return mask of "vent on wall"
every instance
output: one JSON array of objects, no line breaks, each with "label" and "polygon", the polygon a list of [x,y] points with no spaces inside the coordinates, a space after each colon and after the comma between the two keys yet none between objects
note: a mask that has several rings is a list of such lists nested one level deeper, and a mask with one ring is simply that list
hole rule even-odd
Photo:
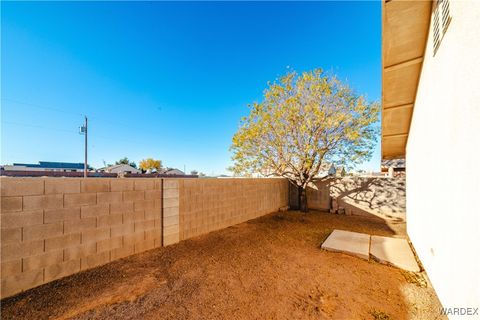
[{"label": "vent on wall", "polygon": [[445,34],[451,19],[450,12],[449,4],[449,0],[438,0],[434,3],[433,18],[433,36],[434,56],[438,49]]}]

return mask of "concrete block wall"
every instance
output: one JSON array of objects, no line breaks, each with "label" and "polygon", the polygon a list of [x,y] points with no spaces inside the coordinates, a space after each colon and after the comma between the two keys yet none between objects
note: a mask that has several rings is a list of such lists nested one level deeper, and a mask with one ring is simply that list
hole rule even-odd
[{"label": "concrete block wall", "polygon": [[2,298],[80,271],[104,264],[129,255],[161,246],[161,227],[162,193],[160,179],[121,179],[99,178],[95,179],[69,178],[18,178],[2,177],[0,181],[1,185],[1,294]]},{"label": "concrete block wall", "polygon": [[310,209],[325,210],[329,210],[332,212],[350,215],[356,215],[396,219],[404,219],[406,210],[406,201],[405,176],[397,176],[393,178],[379,177],[356,177],[348,176],[346,177],[315,181],[308,186],[307,193],[308,205]]},{"label": "concrete block wall", "polygon": [[310,209],[321,210],[329,210],[331,205],[331,201],[329,181],[318,180],[312,182],[307,188],[307,196],[308,206]]},{"label": "concrete block wall", "polygon": [[163,238],[164,242],[163,245],[166,246],[171,244],[178,243],[180,239],[179,234],[179,179],[163,179],[163,204],[164,202],[163,211]]},{"label": "concrete block wall", "polygon": [[88,178],[23,178],[1,177],[0,225],[1,299],[42,284],[143,251],[176,243],[181,240],[226,227],[273,212],[288,205],[288,182],[283,179],[218,179]]},{"label": "concrete block wall", "polygon": [[284,179],[225,179],[179,179],[180,209],[180,241],[230,226],[276,211],[283,207],[288,206],[288,181]]}]

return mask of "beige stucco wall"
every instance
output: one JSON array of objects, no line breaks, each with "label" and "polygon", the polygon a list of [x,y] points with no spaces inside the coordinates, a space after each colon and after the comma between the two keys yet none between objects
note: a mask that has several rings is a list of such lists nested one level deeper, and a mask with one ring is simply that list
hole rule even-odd
[{"label": "beige stucco wall", "polygon": [[437,53],[433,57],[433,27],[431,27],[415,104],[407,148],[407,227],[408,233],[444,307],[480,307],[480,207],[478,203],[480,196],[480,1],[450,1],[451,22]]}]

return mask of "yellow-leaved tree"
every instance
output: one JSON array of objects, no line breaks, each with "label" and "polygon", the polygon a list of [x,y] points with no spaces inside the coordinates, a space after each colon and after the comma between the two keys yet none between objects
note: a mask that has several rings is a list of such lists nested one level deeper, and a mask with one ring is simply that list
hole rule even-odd
[{"label": "yellow-leaved tree", "polygon": [[308,211],[306,188],[319,172],[323,163],[328,162],[349,167],[370,159],[379,132],[378,119],[380,108],[379,102],[367,102],[365,97],[354,92],[347,84],[342,82],[335,75],[324,73],[320,68],[312,71],[299,74],[293,70],[268,86],[264,93],[263,102],[250,105],[250,114],[242,119],[240,128],[234,136],[232,146],[234,166],[230,168],[235,174],[249,176],[255,173],[259,173],[265,176],[283,176],[298,188],[300,209],[304,212]]},{"label": "yellow-leaved tree", "polygon": [[143,170],[143,171],[147,171],[155,169],[158,171],[159,170],[163,167],[162,166],[161,160],[156,160],[152,158],[148,158],[140,161],[139,166],[139,168]]}]

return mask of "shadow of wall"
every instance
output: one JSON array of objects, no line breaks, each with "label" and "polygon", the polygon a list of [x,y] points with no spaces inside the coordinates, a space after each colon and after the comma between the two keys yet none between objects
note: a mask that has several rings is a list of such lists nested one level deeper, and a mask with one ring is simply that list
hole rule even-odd
[{"label": "shadow of wall", "polygon": [[312,209],[327,211],[342,214],[368,216],[397,221],[405,221],[406,205],[405,176],[395,177],[396,178],[373,177],[348,177],[314,181],[307,189],[308,207]]}]

